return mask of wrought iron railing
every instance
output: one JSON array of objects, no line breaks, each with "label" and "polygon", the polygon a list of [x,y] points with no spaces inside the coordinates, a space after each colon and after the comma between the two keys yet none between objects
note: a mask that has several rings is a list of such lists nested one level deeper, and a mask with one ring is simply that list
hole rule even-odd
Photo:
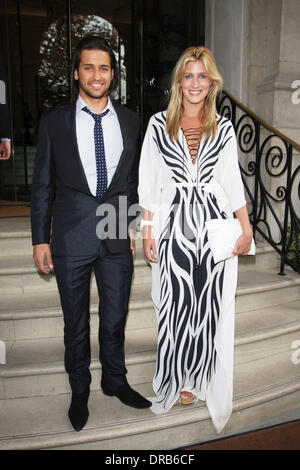
[{"label": "wrought iron railing", "polygon": [[289,265],[300,274],[300,145],[295,142],[265,122],[258,116],[238,101],[229,93],[224,91],[218,100],[218,112],[232,121],[236,133],[240,158],[241,170],[246,192],[250,218],[253,226],[254,236],[265,240],[279,253],[281,261],[279,274],[285,275],[285,264]]}]

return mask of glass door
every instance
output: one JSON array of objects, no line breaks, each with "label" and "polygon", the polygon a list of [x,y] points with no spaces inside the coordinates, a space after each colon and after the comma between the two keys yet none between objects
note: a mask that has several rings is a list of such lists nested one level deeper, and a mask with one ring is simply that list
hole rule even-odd
[{"label": "glass door", "polygon": [[119,88],[113,98],[128,107],[138,112],[141,119],[141,141],[150,116],[167,106],[171,72],[181,52],[191,44],[204,45],[205,0],[84,0],[2,0],[0,7],[0,52],[7,71],[11,122],[13,154],[9,161],[1,161],[0,170],[0,199],[29,201],[39,122],[42,111],[68,103],[70,99],[69,68],[72,51],[80,39],[89,34],[101,35],[110,40],[113,46],[120,67],[120,81]]}]

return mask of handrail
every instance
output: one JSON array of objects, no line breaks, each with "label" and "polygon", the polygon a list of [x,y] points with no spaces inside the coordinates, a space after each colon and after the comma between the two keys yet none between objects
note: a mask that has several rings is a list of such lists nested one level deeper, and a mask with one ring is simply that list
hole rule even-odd
[{"label": "handrail", "polygon": [[233,95],[226,90],[223,90],[223,94],[224,92],[231,100],[235,102],[237,106],[250,116],[257,121],[265,128],[287,142],[295,148],[300,152],[300,144],[296,142],[269,124],[262,118],[257,114],[251,110],[242,103],[236,99]]},{"label": "handrail", "polygon": [[280,254],[280,275],[285,275],[285,264],[289,265],[300,274],[300,203],[299,199],[300,189],[300,165],[297,166],[294,157],[295,150],[300,152],[300,145],[269,124],[239,101],[227,91],[223,91],[218,101],[218,110],[220,114],[225,116],[231,120],[236,133],[240,157],[240,166],[245,189],[250,217],[255,238],[258,234]]}]

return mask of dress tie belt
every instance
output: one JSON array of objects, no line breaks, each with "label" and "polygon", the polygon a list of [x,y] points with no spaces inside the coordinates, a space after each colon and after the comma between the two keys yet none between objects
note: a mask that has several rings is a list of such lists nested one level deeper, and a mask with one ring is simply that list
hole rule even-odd
[{"label": "dress tie belt", "polygon": [[213,180],[208,183],[199,183],[195,182],[187,183],[172,183],[166,186],[161,187],[161,192],[165,189],[174,188],[179,188],[179,189],[183,188],[194,187],[202,190],[207,193],[213,194],[217,201],[220,209],[222,212],[228,205],[228,200],[225,192],[222,186],[216,181]]}]

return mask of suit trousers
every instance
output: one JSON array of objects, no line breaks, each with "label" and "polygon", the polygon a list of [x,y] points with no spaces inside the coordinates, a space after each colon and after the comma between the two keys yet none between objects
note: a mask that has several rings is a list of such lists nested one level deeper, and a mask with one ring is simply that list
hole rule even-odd
[{"label": "suit trousers", "polygon": [[64,320],[65,366],[73,393],[82,393],[90,386],[91,376],[89,368],[91,359],[90,336],[90,286],[92,270],[94,271],[99,295],[99,329],[98,333],[100,352],[99,357],[102,368],[102,380],[112,391],[126,383],[125,350],[124,352],[125,328],[133,270],[132,252],[111,253],[108,249],[104,240],[100,240],[100,248],[98,254],[93,256],[53,256],[53,263],[63,312]]}]

